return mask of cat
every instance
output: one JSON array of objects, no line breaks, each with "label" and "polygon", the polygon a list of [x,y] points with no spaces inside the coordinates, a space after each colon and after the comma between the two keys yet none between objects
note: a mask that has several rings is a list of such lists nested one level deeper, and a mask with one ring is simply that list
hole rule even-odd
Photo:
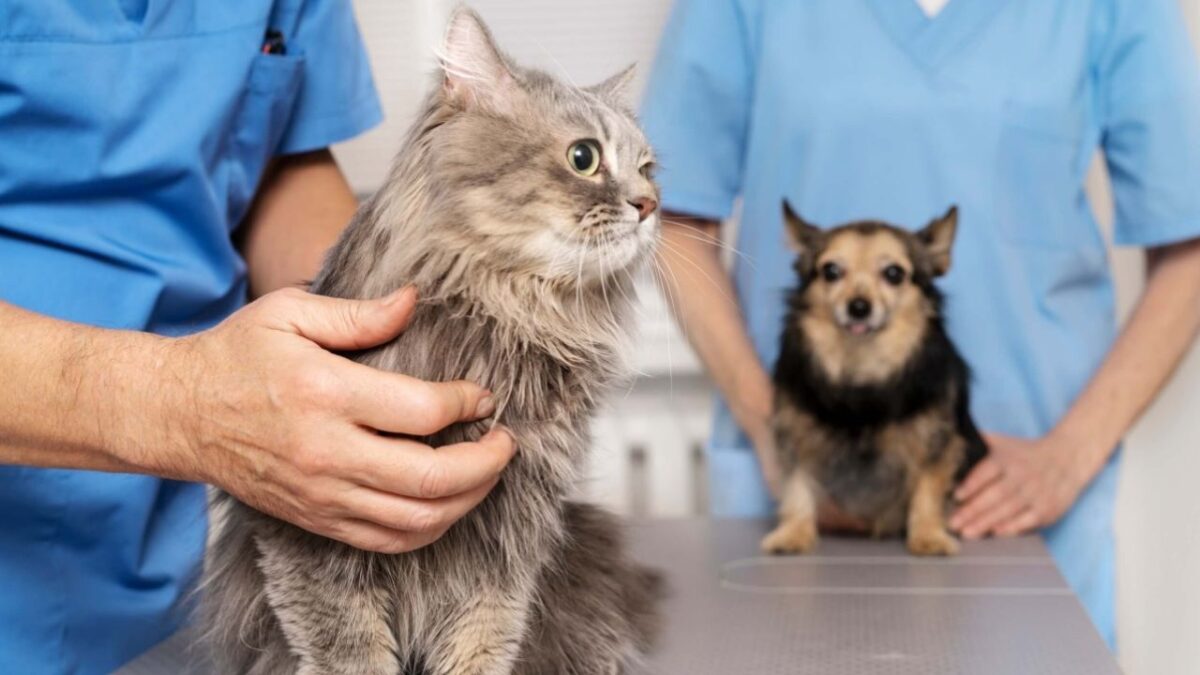
[{"label": "cat", "polygon": [[[370,553],[318,536],[248,508],[227,494],[218,494],[214,510],[221,521],[208,561],[202,599],[212,655],[221,673],[388,675],[583,675],[631,672],[641,667],[658,623],[655,607],[662,591],[657,575],[627,558],[616,519],[595,507],[567,500],[589,447],[589,421],[602,397],[628,372],[624,364],[634,276],[653,251],[659,234],[653,152],[624,101],[633,68],[591,88],[573,88],[538,70],[521,68],[499,50],[483,21],[470,9],[455,10],[442,47],[440,80],[402,147],[384,187],[361,208],[330,254],[311,288],[314,293],[345,298],[377,297],[412,283],[421,299],[406,332],[390,344],[348,356],[367,365],[430,380],[471,380],[491,390],[498,405],[495,420],[511,430],[519,450],[489,497],[431,546],[398,556]],[[435,446],[480,438],[492,422],[456,425],[425,440]]]}]

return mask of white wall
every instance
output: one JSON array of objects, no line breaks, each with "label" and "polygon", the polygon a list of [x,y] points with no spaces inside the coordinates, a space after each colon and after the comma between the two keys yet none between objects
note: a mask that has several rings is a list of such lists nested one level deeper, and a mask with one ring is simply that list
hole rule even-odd
[{"label": "white wall", "polygon": [[[1127,671],[1134,675],[1178,675],[1200,673],[1200,492],[1195,478],[1200,475],[1200,349],[1194,349],[1156,405],[1145,416],[1128,437],[1118,505],[1118,607],[1121,660]],[[1126,253],[1115,260],[1122,306],[1128,308],[1140,289],[1140,265]],[[1200,45],[1200,0],[1183,0],[1194,42]]]},{"label": "white wall", "polygon": [[[1132,675],[1200,674],[1200,496],[1194,488],[1200,472],[1200,350],[1194,350],[1160,400],[1129,436],[1118,507],[1119,609],[1123,664]],[[705,383],[697,377],[694,358],[670,323],[665,307],[653,292],[645,292],[641,369],[650,376],[615,404],[616,410],[599,425],[597,464],[588,487],[590,494],[623,510],[672,515],[700,511],[704,497],[695,480],[694,441],[702,432],[707,416]],[[490,21],[500,41],[520,59],[583,83],[597,81],[633,60],[648,67],[670,0],[474,0],[473,4]],[[355,187],[363,192],[375,188],[426,87],[433,65],[432,48],[452,0],[355,0],[389,122],[380,129],[336,150]],[[1123,316],[1141,291],[1141,260],[1137,251],[1116,251],[1113,258]],[[1091,182],[1098,211],[1107,223],[1109,208],[1102,175],[1098,172]],[[1195,38],[1200,39],[1200,0],[1183,0]],[[628,447],[643,448],[631,463],[620,451]]]}]

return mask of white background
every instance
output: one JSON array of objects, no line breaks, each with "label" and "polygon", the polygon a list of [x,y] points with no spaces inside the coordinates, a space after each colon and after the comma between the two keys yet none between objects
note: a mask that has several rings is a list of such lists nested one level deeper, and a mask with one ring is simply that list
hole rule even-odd
[{"label": "white background", "polygon": [[[1200,674],[1200,442],[1200,350],[1194,350],[1159,403],[1145,417],[1128,439],[1118,510],[1118,582],[1121,661],[1132,675]],[[703,499],[694,452],[707,418],[707,387],[656,295],[649,291],[646,298],[640,366],[647,376],[626,396],[614,404],[615,411],[600,424],[595,475],[588,488],[592,495],[626,512],[681,515],[702,510]],[[582,84],[598,81],[632,61],[649,66],[670,0],[474,0],[473,4],[491,24],[501,43],[524,63],[535,64]],[[355,0],[356,8],[389,120],[381,128],[336,150],[357,191],[375,189],[428,83],[433,64],[432,51],[452,2],[445,0]],[[1140,256],[1135,251],[1116,251],[1113,255],[1123,315],[1140,291]],[[1107,223],[1110,210],[1103,177],[1098,171],[1091,181],[1093,201]],[[1200,0],[1182,0],[1195,38],[1200,38]]]}]

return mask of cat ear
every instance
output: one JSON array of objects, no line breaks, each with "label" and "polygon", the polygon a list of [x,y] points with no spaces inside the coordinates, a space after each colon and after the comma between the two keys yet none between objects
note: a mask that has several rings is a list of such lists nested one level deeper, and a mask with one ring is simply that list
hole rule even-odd
[{"label": "cat ear", "polygon": [[506,58],[498,48],[487,26],[476,12],[464,6],[460,6],[452,13],[438,57],[444,76],[443,90],[446,97],[464,107],[485,106],[500,110],[506,109],[518,87],[515,76]]},{"label": "cat ear", "polygon": [[587,89],[603,98],[623,102],[627,101],[630,94],[630,89],[636,76],[637,66],[634,62],[618,73],[598,84]]},{"label": "cat ear", "polygon": [[784,220],[788,234],[788,238],[792,246],[799,254],[799,258],[796,263],[797,269],[803,273],[814,261],[813,257],[820,247],[823,233],[820,228],[806,221],[795,212],[788,201],[784,199],[783,206]]},{"label": "cat ear", "polygon": [[951,251],[956,232],[958,220],[958,213],[957,206],[953,206],[942,216],[932,221],[924,228],[917,233],[917,237],[925,247],[926,252],[933,265],[933,272],[935,276],[942,276],[949,270],[951,262]]}]

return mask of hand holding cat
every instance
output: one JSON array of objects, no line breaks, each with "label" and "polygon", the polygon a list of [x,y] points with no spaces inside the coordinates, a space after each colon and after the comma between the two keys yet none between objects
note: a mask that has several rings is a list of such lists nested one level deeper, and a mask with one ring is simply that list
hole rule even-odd
[{"label": "hand holding cat", "polygon": [[975,467],[955,492],[955,497],[960,505],[950,520],[950,526],[968,539],[976,539],[987,535],[1014,536],[1056,523],[1074,503],[1092,476],[1082,465],[1081,455],[1077,446],[1052,434],[1038,439],[1025,439],[989,433],[986,437],[989,448],[989,455]]},{"label": "hand holding cat", "polygon": [[326,351],[363,349],[391,340],[403,330],[416,304],[416,292],[409,288],[375,301],[338,300],[289,289],[264,296],[210,331],[177,341],[174,379],[189,391],[174,409],[182,418],[173,420],[189,451],[162,461],[191,465],[156,467],[161,474],[190,476],[219,486],[251,506],[316,533],[368,550],[399,553],[432,543],[487,495],[515,450],[510,436],[499,428],[478,441],[433,449],[420,443],[381,434],[429,435],[452,423],[489,417],[496,408],[488,391],[468,382],[431,383],[370,368]]}]

